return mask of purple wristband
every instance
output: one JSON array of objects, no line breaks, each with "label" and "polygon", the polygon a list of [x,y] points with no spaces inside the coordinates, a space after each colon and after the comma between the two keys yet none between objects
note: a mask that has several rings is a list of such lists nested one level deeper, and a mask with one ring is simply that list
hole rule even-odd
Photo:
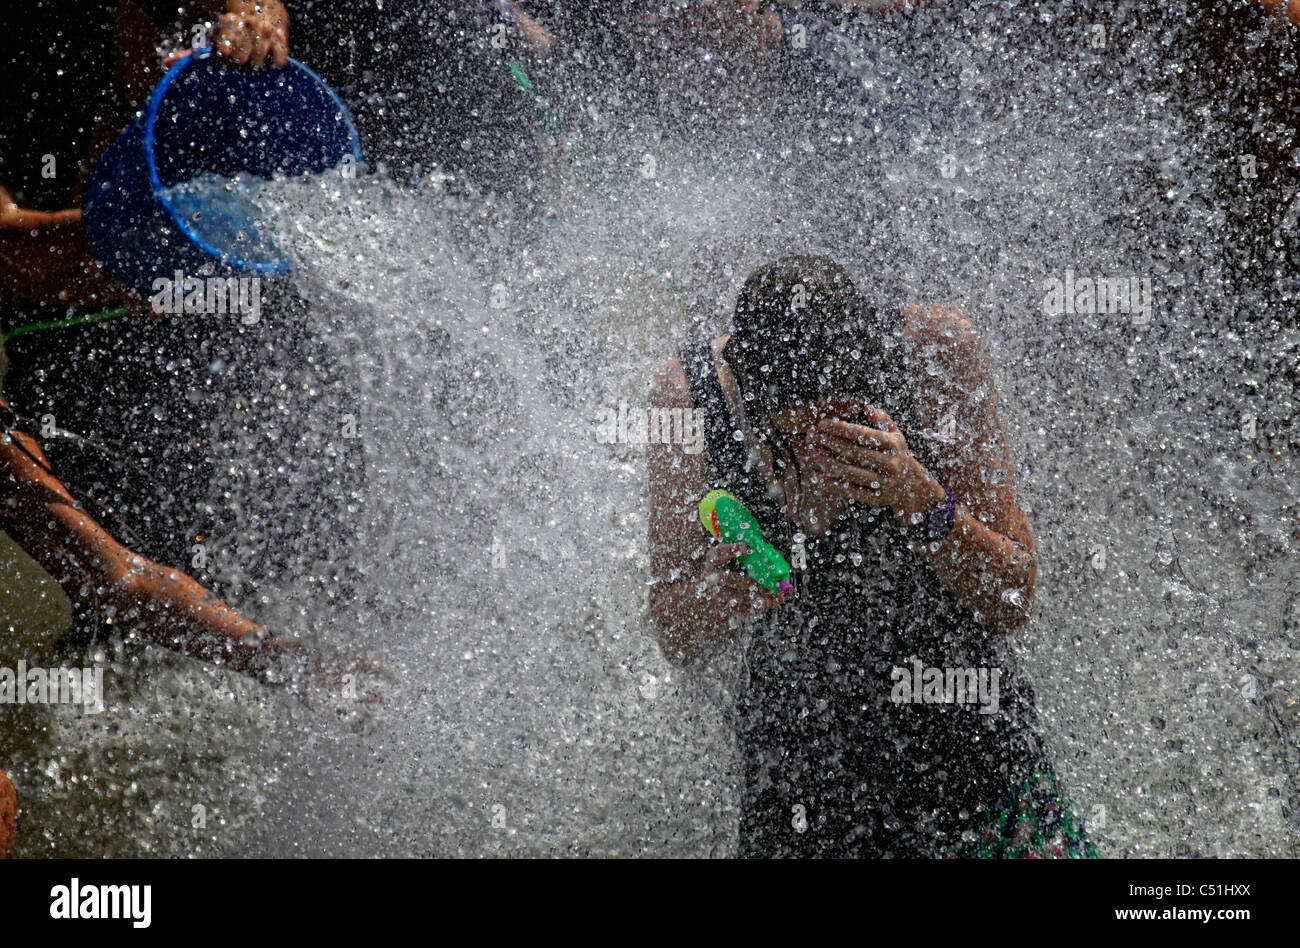
[{"label": "purple wristband", "polygon": [[909,536],[912,540],[925,543],[938,542],[947,536],[952,530],[955,524],[955,515],[956,499],[951,491],[944,485],[945,499],[929,511],[921,522],[910,525]]}]

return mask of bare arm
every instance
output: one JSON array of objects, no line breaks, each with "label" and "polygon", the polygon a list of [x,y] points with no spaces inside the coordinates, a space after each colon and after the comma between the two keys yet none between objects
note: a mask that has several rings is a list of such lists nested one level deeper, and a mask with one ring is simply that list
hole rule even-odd
[{"label": "bare arm", "polygon": [[284,643],[235,610],[184,573],[160,565],[124,547],[81,509],[63,485],[42,467],[47,463],[36,441],[22,432],[10,431],[11,440],[0,445],[0,484],[8,490],[12,535],[71,595],[84,586],[96,591],[102,607],[111,607],[119,628],[196,658],[225,664],[242,673],[259,676],[282,656]]},{"label": "bare arm", "polygon": [[81,219],[80,209],[70,209],[52,212],[28,210],[19,207],[12,194],[0,184],[0,234],[16,234],[53,228],[79,223]]},{"label": "bare arm", "polygon": [[[686,454],[678,444],[648,444],[650,513],[649,543],[652,577],[649,598],[650,613],[663,655],[676,664],[688,665],[713,655],[733,638],[729,619],[781,604],[780,599],[746,577],[722,568],[728,558],[748,551],[743,544],[711,545],[696,516],[699,499],[712,487],[705,453]],[[679,360],[671,360],[653,381],[651,405],[688,411],[693,407],[685,374]]]},{"label": "bare arm", "polygon": [[[931,431],[940,430],[950,416],[956,421],[952,443],[940,444],[934,477],[957,497],[955,529],[932,551],[926,546],[928,563],[950,592],[995,631],[1008,633],[1027,623],[1035,589],[1036,555],[1030,528],[1016,497],[1016,481],[1005,432],[997,411],[997,396],[987,355],[971,324],[957,312],[936,307],[910,307],[907,313],[907,329],[924,384],[918,378],[916,406],[920,423]],[[933,353],[929,360],[940,374],[930,377],[924,371],[927,350]],[[927,506],[941,502],[944,494],[937,486]]]},{"label": "bare arm", "polygon": [[1300,25],[1300,0],[1257,0],[1264,8],[1268,14],[1278,16],[1286,16],[1292,25]]}]

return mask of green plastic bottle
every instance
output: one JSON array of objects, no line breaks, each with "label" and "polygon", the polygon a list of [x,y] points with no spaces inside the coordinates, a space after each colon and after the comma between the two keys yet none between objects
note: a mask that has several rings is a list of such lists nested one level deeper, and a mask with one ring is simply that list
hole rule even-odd
[{"label": "green plastic bottle", "polygon": [[796,593],[790,578],[791,568],[784,556],[763,538],[760,526],[750,511],[726,490],[712,490],[701,499],[698,509],[701,523],[708,532],[724,543],[745,543],[751,551],[738,560],[748,576],[770,592],[778,593],[786,601]]}]

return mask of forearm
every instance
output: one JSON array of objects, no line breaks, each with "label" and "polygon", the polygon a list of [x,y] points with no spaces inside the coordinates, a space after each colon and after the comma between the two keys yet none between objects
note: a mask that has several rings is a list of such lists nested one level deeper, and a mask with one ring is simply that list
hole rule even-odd
[{"label": "forearm", "polygon": [[81,210],[74,208],[56,211],[45,211],[25,209],[18,206],[4,189],[0,186],[0,234],[10,234],[31,238],[32,232],[79,225],[81,221]]},{"label": "forearm", "polygon": [[729,621],[730,611],[720,608],[715,598],[707,595],[702,577],[690,576],[655,582],[650,589],[650,612],[662,652],[669,661],[678,665],[691,665],[708,658],[727,645],[734,638]]},{"label": "forearm", "polygon": [[126,581],[109,585],[105,602],[114,605],[118,617],[115,623],[124,631],[196,659],[225,665],[238,672],[258,678],[265,669],[268,647],[274,649],[275,644],[263,628],[237,611],[185,573],[165,567],[114,544],[117,548],[106,551],[109,562],[106,566],[110,576],[120,575],[126,569]]},{"label": "forearm", "polygon": [[187,574],[154,562],[123,547],[86,514],[63,502],[45,503],[42,514],[47,528],[48,543],[25,544],[33,556],[72,596],[85,586],[95,591],[98,609],[111,613],[114,624],[120,630],[194,658],[228,666],[243,674],[257,675],[263,669],[269,637],[263,628],[238,612]]},{"label": "forearm", "polygon": [[1035,560],[1033,553],[1009,537],[992,529],[963,504],[957,503],[953,530],[937,544],[922,544],[923,555],[936,575],[952,595],[994,631],[1009,634],[1027,621],[1034,594]]},{"label": "forearm", "polygon": [[13,490],[7,510],[15,539],[74,598],[85,588],[91,590],[99,610],[110,611],[115,625],[121,630],[202,660],[223,663],[245,674],[259,674],[265,668],[267,652],[278,653],[280,647],[258,626],[183,572],[165,567],[122,546],[92,518],[80,509],[64,486],[40,465],[45,461],[33,438],[12,430],[10,442],[0,446],[0,467]]},{"label": "forearm", "polygon": [[780,597],[763,591],[756,583],[737,572],[697,568],[685,573],[675,573],[671,578],[658,580],[650,588],[650,613],[656,628],[659,643],[666,658],[675,664],[688,665],[708,659],[734,640],[733,620],[747,617],[780,605]]}]

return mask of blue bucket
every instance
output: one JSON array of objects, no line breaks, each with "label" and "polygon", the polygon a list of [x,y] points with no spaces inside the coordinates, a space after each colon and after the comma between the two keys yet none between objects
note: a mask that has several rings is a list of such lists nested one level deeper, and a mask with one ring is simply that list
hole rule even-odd
[{"label": "blue bucket", "polygon": [[[171,279],[177,270],[188,276],[268,276],[288,272],[289,262],[267,247],[244,248],[214,240],[211,227],[204,238],[193,226],[195,206],[177,206],[164,190],[208,172],[228,178],[243,172],[263,177],[321,172],[348,161],[361,162],[360,141],[343,102],[312,70],[291,58],[283,69],[248,71],[222,63],[207,49],[183,58],[169,70],[153,92],[146,108],[103,154],[89,177],[83,199],[83,224],[92,252],[116,280],[148,297],[157,278]],[[239,224],[239,206],[208,207],[227,226]]]}]

